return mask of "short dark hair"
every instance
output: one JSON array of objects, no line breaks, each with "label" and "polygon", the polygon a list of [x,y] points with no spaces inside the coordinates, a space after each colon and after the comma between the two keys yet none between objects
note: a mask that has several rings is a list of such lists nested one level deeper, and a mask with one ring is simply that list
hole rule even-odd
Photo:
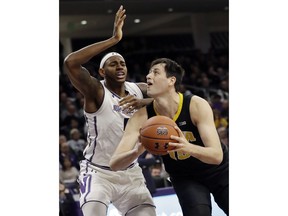
[{"label": "short dark hair", "polygon": [[173,75],[176,79],[175,85],[175,89],[178,93],[179,92],[183,77],[185,73],[185,70],[176,62],[168,58],[159,58],[151,62],[150,68],[157,64],[159,64],[164,63],[165,65],[164,69],[165,69],[167,77],[172,77]]}]

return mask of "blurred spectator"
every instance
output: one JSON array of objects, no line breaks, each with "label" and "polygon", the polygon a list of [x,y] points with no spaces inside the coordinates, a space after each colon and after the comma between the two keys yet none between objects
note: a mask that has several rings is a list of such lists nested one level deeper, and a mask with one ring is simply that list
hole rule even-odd
[{"label": "blurred spectator", "polygon": [[[64,92],[62,92],[60,96],[60,116],[61,122],[59,123],[62,123],[67,116],[74,115],[75,111],[74,112],[75,108],[72,106],[75,106],[73,101],[75,100],[73,99],[68,97],[66,93]],[[78,115],[77,116],[78,118]]]},{"label": "blurred spectator", "polygon": [[151,194],[152,196],[156,191],[156,187],[153,179],[151,175],[151,170],[150,172],[151,166],[152,166],[158,162],[159,164],[160,158],[159,156],[155,156],[150,153],[146,151],[144,153],[139,156],[138,161],[139,165],[142,169],[142,172],[145,178],[147,187]]},{"label": "blurred spectator", "polygon": [[65,157],[63,162],[62,169],[61,169],[59,174],[60,178],[60,181],[64,184],[75,183],[76,185],[77,181],[76,183],[79,174],[79,170],[74,166],[73,167],[71,161],[69,157]]},{"label": "blurred spectator", "polygon": [[229,121],[229,101],[227,100],[223,100],[222,103],[222,107],[221,116],[226,119],[227,119],[228,123]]},{"label": "blurred spectator", "polygon": [[228,132],[228,128],[224,127],[219,127],[217,130],[217,131],[219,135],[220,141],[227,146],[229,146],[229,141]]},{"label": "blurred spectator", "polygon": [[[73,116],[69,118],[69,121],[65,122],[67,123],[63,125],[60,129],[60,133],[64,134],[65,135],[67,136],[65,137],[70,137],[70,131],[73,129],[77,129],[79,130],[81,135],[86,133],[84,131],[84,126],[82,126],[79,120],[79,118],[73,117]],[[81,137],[82,139],[82,136]]]},{"label": "blurred spectator", "polygon": [[223,118],[221,115],[220,111],[217,109],[213,109],[214,119],[214,121],[216,128],[223,127],[227,128],[228,124],[228,123],[227,119]]},{"label": "blurred spectator", "polygon": [[226,92],[229,92],[229,89],[228,80],[225,79],[221,81],[220,84],[220,89]]},{"label": "blurred spectator", "polygon": [[61,134],[60,133],[59,140],[59,150],[61,145],[61,144],[68,141],[67,140],[67,139],[65,135]]},{"label": "blurred spectator", "polygon": [[65,158],[69,158],[72,164],[72,166],[74,166],[79,170],[80,166],[79,168],[78,158],[75,152],[70,147],[67,142],[65,142],[60,145],[59,160],[60,163],[62,168],[64,165],[64,160]]},{"label": "blurred spectator", "polygon": [[61,92],[60,97],[60,101],[59,105],[60,107],[60,113],[61,117],[65,117],[63,115],[63,113],[61,113],[65,108],[66,110],[66,105],[67,101],[72,102],[70,101],[69,100],[69,99],[66,92]]},{"label": "blurred spectator", "polygon": [[211,103],[212,109],[217,109],[220,113],[222,110],[222,106],[221,95],[217,94],[213,94],[215,95],[211,95]]},{"label": "blurred spectator", "polygon": [[188,95],[192,94],[190,90],[188,90],[184,84],[181,84],[180,87],[179,91],[185,96]]},{"label": "blurred spectator", "polygon": [[77,108],[72,102],[68,102],[68,100],[66,104],[66,109],[64,109],[62,114],[63,116],[63,124],[66,125],[69,123],[71,118],[76,119],[80,122],[79,115]]},{"label": "blurred spectator", "polygon": [[81,134],[79,130],[76,128],[74,128],[70,130],[70,138],[67,142],[70,147],[76,153],[78,157],[78,159],[82,160],[83,152],[86,146],[86,142],[85,140],[81,138]]},{"label": "blurred spectator", "polygon": [[204,72],[201,76],[201,84],[200,85],[202,86],[199,86],[206,89],[210,88],[210,83],[211,81],[210,80]]},{"label": "blurred spectator", "polygon": [[210,66],[208,70],[208,73],[207,77],[208,77],[210,81],[210,85],[214,87],[213,88],[217,87],[218,83],[219,85],[220,79],[220,78],[217,70],[214,69],[214,66]]},{"label": "blurred spectator", "polygon": [[76,211],[77,207],[78,204],[76,203],[70,190],[61,182],[59,182],[59,203],[60,207],[59,216],[79,216]]},{"label": "blurred spectator", "polygon": [[161,188],[166,187],[165,180],[163,176],[161,175],[162,171],[162,167],[161,164],[156,164],[158,165],[153,166],[151,170],[151,175],[153,179],[156,186],[156,188]]},{"label": "blurred spectator", "polygon": [[196,64],[191,64],[189,70],[190,68],[190,72],[188,69],[189,72],[187,72],[186,76],[188,76],[187,79],[183,79],[182,83],[185,84],[197,86],[199,85],[201,78],[201,72],[199,68]]}]

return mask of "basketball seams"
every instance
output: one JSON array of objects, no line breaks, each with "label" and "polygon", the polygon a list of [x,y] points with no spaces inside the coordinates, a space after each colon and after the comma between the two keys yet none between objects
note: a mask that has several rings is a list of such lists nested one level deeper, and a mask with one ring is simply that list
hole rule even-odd
[{"label": "basketball seams", "polygon": [[152,140],[158,140],[172,142],[176,140],[171,139],[167,139],[152,137],[142,136],[140,137]]}]

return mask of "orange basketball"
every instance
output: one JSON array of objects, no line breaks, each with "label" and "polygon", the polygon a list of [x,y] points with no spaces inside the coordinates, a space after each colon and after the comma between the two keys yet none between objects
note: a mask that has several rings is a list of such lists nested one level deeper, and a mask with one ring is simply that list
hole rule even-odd
[{"label": "orange basketball", "polygon": [[167,154],[167,150],[171,150],[175,148],[168,145],[169,142],[177,142],[176,140],[170,139],[171,134],[172,135],[179,136],[178,133],[174,127],[176,124],[173,120],[165,116],[155,116],[150,118],[143,124],[141,129],[140,130],[140,138],[141,142],[148,152],[149,152],[155,155],[163,155]]}]

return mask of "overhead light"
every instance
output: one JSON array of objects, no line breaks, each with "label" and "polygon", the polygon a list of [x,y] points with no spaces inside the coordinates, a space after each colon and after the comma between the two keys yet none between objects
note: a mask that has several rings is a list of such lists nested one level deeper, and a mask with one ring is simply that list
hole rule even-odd
[{"label": "overhead light", "polygon": [[87,21],[86,20],[82,20],[81,23],[81,25],[86,25],[87,23]]},{"label": "overhead light", "polygon": [[175,10],[172,8],[168,8],[168,12],[173,12]]},{"label": "overhead light", "polygon": [[141,21],[141,20],[137,18],[138,19],[134,19],[134,23],[140,23]]}]

